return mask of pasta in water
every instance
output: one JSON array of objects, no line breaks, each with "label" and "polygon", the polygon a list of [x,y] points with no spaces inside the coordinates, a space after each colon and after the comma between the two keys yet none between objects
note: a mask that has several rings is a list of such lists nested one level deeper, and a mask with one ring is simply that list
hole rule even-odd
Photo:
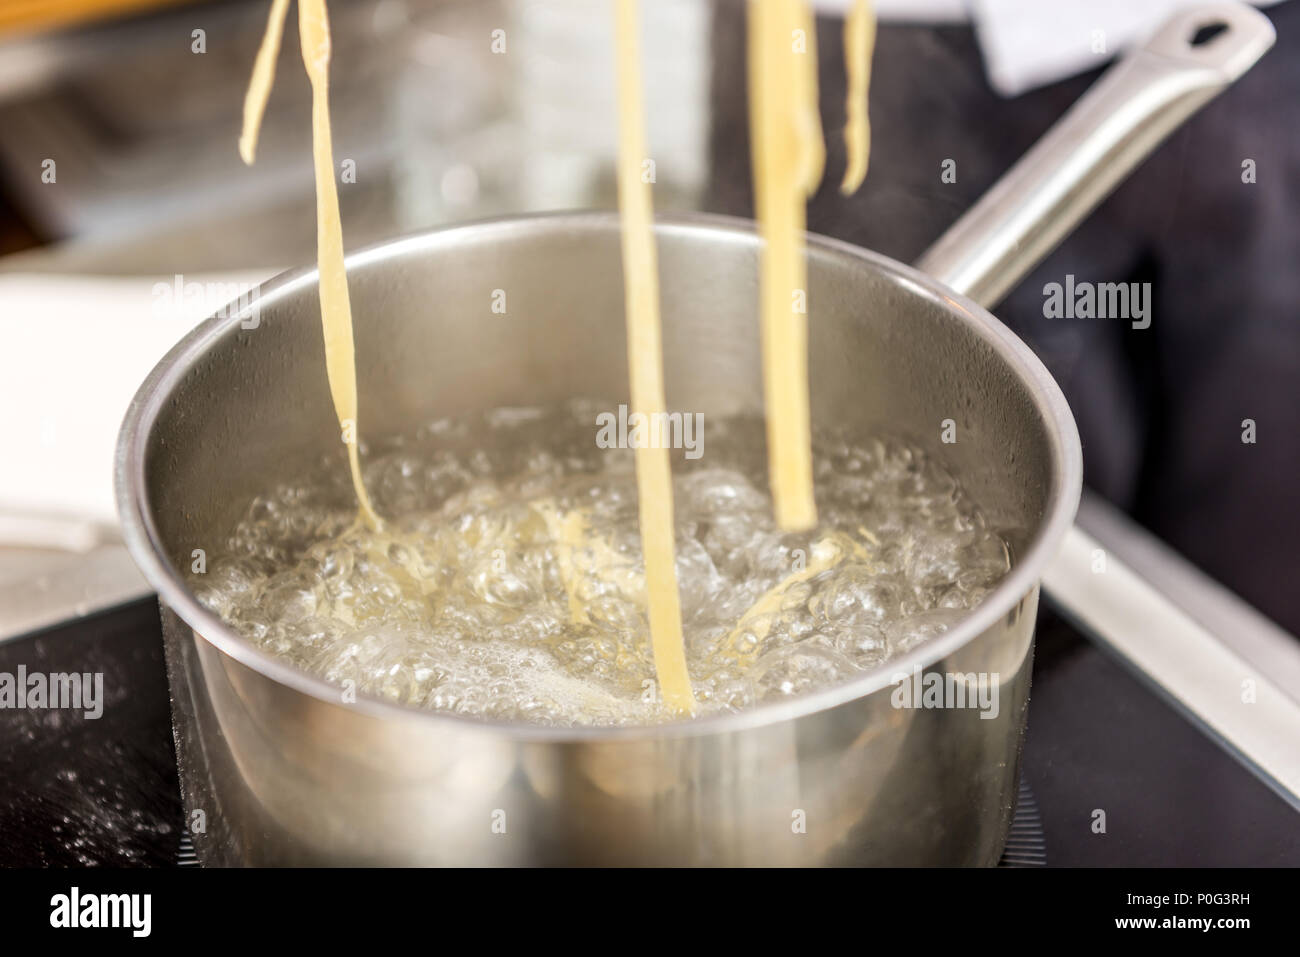
[{"label": "pasta in water", "polygon": [[[815,21],[803,0],[749,0],[749,76],[756,215],[761,237],[760,320],[765,390],[769,482],[777,534],[810,533],[817,527],[808,380],[808,291],[803,239],[806,198],[818,189],[826,166],[818,99]],[[674,479],[666,447],[641,447],[634,454],[640,556],[611,546],[597,515],[552,495],[533,500],[528,507],[564,595],[561,633],[592,628],[600,613],[585,604],[619,582],[640,594],[662,714],[692,714],[698,706],[688,666],[678,574],[683,558],[675,553]],[[329,387],[348,454],[357,513],[351,526],[337,528],[334,541],[353,567],[391,562],[401,582],[419,579],[414,591],[391,594],[438,606],[436,576],[412,557],[427,550],[427,527],[395,514],[393,527],[384,526],[371,503],[360,464],[354,338],[332,154],[328,85],[330,38],[325,0],[298,0],[302,57],[311,82],[321,316]],[[631,408],[646,417],[665,412],[657,265],[650,186],[640,175],[646,147],[637,0],[615,0],[615,42],[619,119],[618,166]],[[776,577],[724,628],[710,647],[736,667],[781,636],[773,631],[783,612],[847,566],[869,568],[868,543],[880,540],[860,526],[855,530],[828,530],[805,542],[811,558],[792,573]],[[843,30],[848,80],[844,192],[856,191],[866,174],[870,141],[866,104],[875,24],[868,0],[856,0]],[[273,80],[290,0],[273,0],[246,97],[240,154],[251,165]],[[332,603],[331,620],[350,628],[384,615],[366,607],[355,600]],[[557,683],[606,718],[620,710],[591,690]],[[206,591],[208,601],[229,614],[239,602],[219,589]],[[277,576],[269,570],[251,594],[274,593]],[[720,697],[716,682],[703,690],[715,707]],[[260,532],[243,525],[235,540]],[[634,626],[622,638],[636,648]],[[504,508],[500,490],[486,495]],[[501,538],[496,544],[511,550],[514,540]],[[284,622],[266,627],[283,634]]]}]

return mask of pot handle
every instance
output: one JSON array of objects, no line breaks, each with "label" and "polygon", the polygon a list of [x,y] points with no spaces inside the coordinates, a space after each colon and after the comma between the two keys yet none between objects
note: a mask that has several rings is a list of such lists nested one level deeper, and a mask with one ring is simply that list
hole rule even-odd
[{"label": "pot handle", "polygon": [[1300,650],[1297,640],[1137,526],[1123,514],[1085,490],[1076,525],[1068,531],[1060,553],[1043,574],[1047,601],[1124,664],[1295,809],[1300,810]]},{"label": "pot handle", "polygon": [[1062,241],[1105,197],[1181,123],[1250,69],[1273,44],[1276,35],[1269,19],[1251,7],[1231,1],[1186,8],[1171,16],[1145,44],[1132,51],[1110,70],[968,211],[921,256],[916,267],[986,307],[992,307]]},{"label": "pot handle", "polygon": [[[1300,750],[1294,743],[1300,723],[1300,655],[1295,640],[1161,545],[1122,515],[1085,492],[1078,520],[1042,580],[1049,601],[1135,671],[1292,805],[1300,809]],[[1172,16],[1145,45],[1133,51],[1093,86],[1048,133],[921,257],[916,266],[986,307],[993,307],[1048,254],[1117,184],[1183,121],[1246,72],[1274,44],[1272,23],[1255,9],[1229,1],[1188,8]],[[1105,575],[1096,570],[1098,549],[1105,553]]]}]

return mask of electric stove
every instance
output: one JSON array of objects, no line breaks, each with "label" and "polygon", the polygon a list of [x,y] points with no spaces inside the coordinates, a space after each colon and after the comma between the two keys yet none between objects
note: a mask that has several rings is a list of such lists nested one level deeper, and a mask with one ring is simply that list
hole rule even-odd
[{"label": "electric stove", "polygon": [[[1003,866],[1300,866],[1300,814],[1074,627],[1048,611],[1040,621],[1018,806]],[[181,866],[197,863],[183,826],[157,603],[148,599],[0,644],[0,671],[104,673],[103,715],[95,720],[71,710],[7,710],[0,716],[0,832],[0,866]]]}]

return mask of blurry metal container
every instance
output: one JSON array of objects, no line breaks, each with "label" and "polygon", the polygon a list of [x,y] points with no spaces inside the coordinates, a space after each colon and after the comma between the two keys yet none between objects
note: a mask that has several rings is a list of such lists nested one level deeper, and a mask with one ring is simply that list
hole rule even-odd
[{"label": "blurry metal container", "polygon": [[[1001,853],[1012,813],[1028,695],[1039,578],[1070,526],[1081,492],[1081,457],[1075,425],[1056,385],[1032,353],[962,289],[991,301],[1033,265],[1174,126],[1248,68],[1272,41],[1266,19],[1233,3],[1181,14],[1098,84],[922,261],[947,282],[865,250],[815,236],[808,244],[814,420],[937,438],[944,419],[957,422],[958,443],[932,446],[1013,545],[1014,567],[989,598],[945,634],[842,686],[738,714],[642,728],[552,729],[413,711],[366,697],[346,704],[339,689],[253,649],[195,600],[182,579],[193,550],[224,540],[251,498],[332,453],[345,468],[325,379],[314,269],[294,272],[262,288],[258,329],[241,329],[241,316],[209,320],[174,349],[143,384],[123,427],[116,467],[125,540],[161,599],[182,784],[197,851],[204,863],[334,863],[993,864]],[[434,417],[485,408],[627,394],[617,218],[593,213],[506,220],[447,229],[378,246],[348,259],[365,430],[370,435],[409,431]],[[758,240],[742,222],[698,217],[659,225],[667,391],[675,407],[715,416],[762,409],[756,291]],[[891,702],[895,675],[914,672],[988,675],[997,685],[999,710],[898,708]],[[1210,45],[1188,45],[1208,17],[1232,27]],[[508,289],[509,316],[492,315],[490,297]]]}]

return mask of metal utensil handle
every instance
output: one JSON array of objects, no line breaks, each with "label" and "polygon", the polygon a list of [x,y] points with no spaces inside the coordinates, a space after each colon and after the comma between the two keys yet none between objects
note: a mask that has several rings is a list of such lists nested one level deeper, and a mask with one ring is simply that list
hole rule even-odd
[{"label": "metal utensil handle", "polygon": [[[1236,3],[1214,3],[1183,10],[1170,17],[1147,43],[1131,52],[1105,74],[1014,166],[918,260],[917,267],[987,307],[995,305],[1184,120],[1241,76],[1272,46],[1276,35],[1269,19],[1251,7]],[[1224,28],[1211,37],[1211,27]]]},{"label": "metal utensil handle", "polygon": [[1121,515],[1085,493],[1078,524],[1068,532],[1060,553],[1043,575],[1048,603],[1084,629],[1216,742],[1295,808],[1300,811],[1300,709],[1294,677],[1300,667],[1296,641],[1175,555],[1163,554],[1163,547]]},{"label": "metal utensil handle", "polygon": [[[1179,11],[1151,39],[1112,69],[968,212],[919,259],[918,267],[985,306],[992,306],[1032,270],[1114,187],[1185,119],[1247,71],[1274,43],[1273,25],[1255,9],[1236,3],[1216,3]],[[1279,794],[1300,809],[1300,750],[1295,741],[1300,721],[1300,687],[1271,680],[1300,672],[1295,646],[1264,633],[1272,627],[1230,597],[1215,602],[1209,616],[1192,594],[1205,588],[1188,568],[1155,567],[1154,549],[1127,547],[1145,538],[1126,518],[1087,500],[1076,524],[1042,582],[1051,602],[1153,684]],[[1106,552],[1106,574],[1096,574],[1097,550]],[[1241,636],[1259,638],[1251,646]]]}]

